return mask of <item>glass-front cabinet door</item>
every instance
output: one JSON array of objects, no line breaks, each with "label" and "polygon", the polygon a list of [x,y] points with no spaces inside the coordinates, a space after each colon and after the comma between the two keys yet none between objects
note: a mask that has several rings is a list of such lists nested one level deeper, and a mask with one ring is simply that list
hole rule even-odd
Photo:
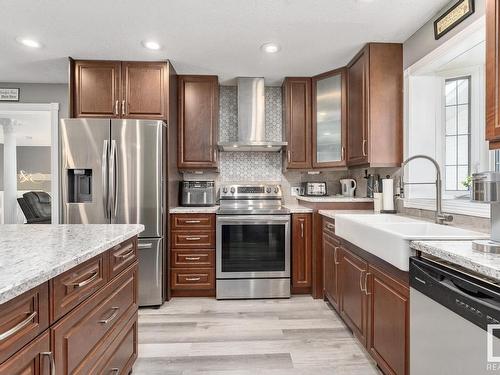
[{"label": "glass-front cabinet door", "polygon": [[346,111],[347,107],[346,94],[346,70],[344,68],[324,73],[313,78],[312,86],[313,96],[313,168],[319,168],[341,167],[346,165]]}]

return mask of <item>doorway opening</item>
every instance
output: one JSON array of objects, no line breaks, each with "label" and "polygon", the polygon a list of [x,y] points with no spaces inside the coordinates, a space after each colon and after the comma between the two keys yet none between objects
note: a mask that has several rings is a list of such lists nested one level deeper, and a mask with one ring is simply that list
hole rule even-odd
[{"label": "doorway opening", "polygon": [[41,104],[18,103],[0,103],[0,224],[45,223],[59,223],[59,203],[58,130],[59,103]]}]

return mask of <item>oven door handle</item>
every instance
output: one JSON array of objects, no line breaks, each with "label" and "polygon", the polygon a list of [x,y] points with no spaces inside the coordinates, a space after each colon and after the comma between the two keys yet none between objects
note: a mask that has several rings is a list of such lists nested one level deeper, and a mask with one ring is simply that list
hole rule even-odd
[{"label": "oven door handle", "polygon": [[217,223],[222,225],[226,224],[239,223],[257,224],[273,222],[274,223],[278,222],[285,223],[290,222],[290,215],[246,215],[242,216],[236,215],[232,216],[217,216]]}]

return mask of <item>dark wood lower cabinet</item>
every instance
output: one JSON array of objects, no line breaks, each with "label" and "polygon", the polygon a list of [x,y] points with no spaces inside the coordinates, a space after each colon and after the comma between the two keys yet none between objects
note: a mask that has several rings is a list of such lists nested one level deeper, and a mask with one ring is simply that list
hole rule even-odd
[{"label": "dark wood lower cabinet", "polygon": [[378,364],[386,374],[409,374],[409,288],[376,267],[370,265],[368,273],[368,303],[369,307],[368,320],[368,341],[367,348]]},{"label": "dark wood lower cabinet", "polygon": [[338,240],[324,233],[322,240],[323,245],[324,267],[323,276],[324,274],[324,297],[329,301],[332,306],[338,310],[339,306],[338,270],[339,263],[338,258],[340,254],[340,244]]},{"label": "dark wood lower cabinet", "polygon": [[0,375],[46,375],[50,374],[51,358],[49,333],[45,332],[27,345],[15,354],[5,362],[0,365]]},{"label": "dark wood lower cabinet", "polygon": [[[0,334],[4,337],[0,341],[0,375],[70,375],[106,374],[121,375],[128,375],[137,356],[137,325],[138,315],[137,294],[138,286],[137,267],[137,238],[134,237],[30,290],[0,305]],[[52,320],[49,320],[49,310],[52,310]],[[110,262],[109,257],[116,258],[114,262]]]},{"label": "dark wood lower cabinet", "polygon": [[292,214],[292,227],[291,260],[292,265],[291,292],[295,294],[311,293],[312,279],[312,214]]},{"label": "dark wood lower cabinet", "polygon": [[364,278],[368,268],[368,264],[362,259],[345,248],[341,248],[340,257],[339,273],[340,285],[340,314],[346,323],[352,330],[354,334],[363,345],[366,345],[367,321],[367,296],[364,289]]},{"label": "dark wood lower cabinet", "polygon": [[335,224],[331,219],[323,219],[322,244],[324,270],[323,292],[325,300],[329,301],[358,339],[366,348],[385,375],[409,375],[409,294],[408,273],[399,270],[344,240],[334,234]]}]

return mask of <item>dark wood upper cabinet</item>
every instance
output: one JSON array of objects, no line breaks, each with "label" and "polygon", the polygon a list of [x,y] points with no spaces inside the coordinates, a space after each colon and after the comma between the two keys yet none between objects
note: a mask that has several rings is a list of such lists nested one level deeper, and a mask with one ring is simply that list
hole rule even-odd
[{"label": "dark wood upper cabinet", "polygon": [[367,297],[364,288],[364,278],[368,270],[368,265],[366,261],[351,252],[344,247],[341,248],[339,279],[340,281],[340,314],[346,323],[352,330],[354,334],[363,345],[366,346],[367,340]]},{"label": "dark wood upper cabinet", "polygon": [[500,28],[500,4],[498,0],[486,0],[486,92],[486,140],[488,140],[490,149],[500,149],[500,105],[499,101],[500,95],[500,60],[499,56]]},{"label": "dark wood upper cabinet", "polygon": [[368,272],[367,290],[369,310],[368,317],[368,337],[367,348],[385,374],[409,375],[409,360],[408,356],[409,350],[409,289],[407,285],[403,285],[381,269],[370,265]]},{"label": "dark wood upper cabinet", "polygon": [[292,242],[291,246],[292,258],[292,293],[300,294],[301,293],[310,293],[312,284],[312,214],[292,214]]},{"label": "dark wood upper cabinet", "polygon": [[283,112],[284,126],[286,134],[286,140],[288,144],[285,157],[285,168],[292,169],[312,169],[312,157],[311,118],[311,78],[305,77],[286,77],[282,87],[283,95]]},{"label": "dark wood upper cabinet", "polygon": [[312,154],[313,168],[322,168],[341,167],[346,166],[347,117],[347,103],[346,68],[341,68],[313,77],[312,82]]},{"label": "dark wood upper cabinet", "polygon": [[159,118],[166,119],[167,97],[167,65],[163,63],[123,62],[122,65],[122,87],[123,91],[122,108],[122,115],[128,118],[149,119],[157,119]]},{"label": "dark wood upper cabinet", "polygon": [[168,94],[169,62],[132,62],[110,61],[75,61],[70,58],[70,116],[88,118],[122,118],[168,120]]},{"label": "dark wood upper cabinet", "polygon": [[179,97],[178,120],[178,168],[183,169],[193,169],[216,168],[218,164],[218,152],[217,148],[218,130],[219,104],[219,88],[217,76],[189,76],[186,75],[178,77],[178,93]]},{"label": "dark wood upper cabinet", "polygon": [[347,164],[351,166],[362,165],[369,165],[373,167],[395,167],[401,165],[403,156],[403,62],[402,45],[393,43],[369,43],[361,50],[348,65],[347,82],[348,101],[347,110],[348,131],[347,136]]},{"label": "dark wood upper cabinet", "polygon": [[120,109],[121,93],[120,89],[121,67],[121,63],[114,61],[76,61],[74,64],[74,87],[72,97],[74,102],[73,111],[73,117],[96,117],[117,118],[121,116]]}]

